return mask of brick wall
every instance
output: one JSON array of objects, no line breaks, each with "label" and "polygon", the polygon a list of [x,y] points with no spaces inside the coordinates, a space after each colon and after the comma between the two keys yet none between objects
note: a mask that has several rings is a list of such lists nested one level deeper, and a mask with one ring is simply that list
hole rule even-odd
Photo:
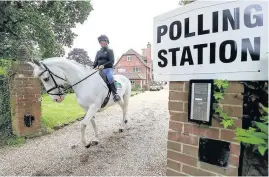
[{"label": "brick wall", "polygon": [[141,68],[141,73],[146,75],[146,66],[143,64],[141,62],[135,55],[130,55],[128,56],[132,56],[131,61],[127,61],[127,55],[121,57],[119,62],[115,65],[116,72],[118,72],[119,67],[120,68],[124,68],[125,70],[125,72],[131,73],[133,72],[133,68],[137,67],[140,68]]},{"label": "brick wall", "polygon": [[148,81],[150,82],[151,77],[151,73],[150,68],[148,68],[134,55],[128,55],[128,56],[132,56],[131,61],[127,61],[127,55],[124,55],[124,56],[121,57],[119,61],[115,66],[115,70],[117,71],[114,71],[118,73],[118,69],[122,69],[124,68],[126,73],[131,73],[133,72],[133,68],[137,67],[141,68],[141,70],[140,74],[142,74],[146,76],[147,76]]},{"label": "brick wall", "polygon": [[[13,133],[18,136],[33,136],[41,134],[41,104],[40,100],[41,96],[41,86],[40,81],[32,76],[33,70],[31,66],[24,63],[20,63],[13,66],[13,70],[16,74],[13,75],[10,81],[10,95],[11,103],[12,125]],[[24,121],[24,115],[28,114],[33,115],[35,119],[30,127],[25,126]]]},{"label": "brick wall", "polygon": [[[169,108],[170,116],[168,137],[167,150],[167,176],[180,176],[184,175],[199,176],[211,176],[213,175],[238,176],[238,170],[240,150],[240,144],[233,139],[235,126],[225,130],[221,124],[213,118],[212,121],[212,126],[200,126],[194,123],[188,121],[188,100],[189,82],[170,82],[169,95]],[[202,137],[231,142],[228,166],[224,168],[199,161],[198,158],[199,138]],[[227,92],[224,96],[224,100],[220,104],[228,115],[235,119],[236,125],[241,127],[242,122],[241,119],[243,111],[243,98],[241,94],[243,91],[243,86],[236,82],[230,82]]]}]

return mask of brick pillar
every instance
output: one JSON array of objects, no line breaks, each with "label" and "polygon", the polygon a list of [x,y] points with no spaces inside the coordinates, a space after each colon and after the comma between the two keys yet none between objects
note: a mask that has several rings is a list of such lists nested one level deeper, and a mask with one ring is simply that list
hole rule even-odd
[{"label": "brick pillar", "polygon": [[[230,82],[229,87],[221,103],[225,112],[230,116],[235,119],[236,126],[228,129],[224,129],[222,125],[214,119],[212,119],[212,126],[200,126],[194,123],[188,121],[188,100],[189,82],[170,82],[169,95],[169,109],[170,115],[167,150],[168,148],[167,157],[167,176],[184,176],[182,175],[201,176],[221,175],[230,176],[237,176],[238,172],[240,149],[240,144],[233,139],[235,135],[234,132],[235,127],[237,126],[241,127],[242,121],[241,119],[243,114],[243,98],[241,94],[244,89],[242,85],[236,82]],[[225,168],[199,161],[198,155],[199,143],[200,137],[230,142],[230,152],[228,164]]]},{"label": "brick pillar", "polygon": [[[41,96],[41,86],[40,81],[32,76],[33,70],[31,66],[25,63],[20,62],[20,63],[14,65],[12,70],[15,74],[11,77],[10,82],[10,95],[11,103],[12,125],[13,133],[18,136],[38,136],[41,132],[41,104],[40,100]],[[25,115],[33,115],[34,119],[29,127],[25,125],[25,119]]]}]

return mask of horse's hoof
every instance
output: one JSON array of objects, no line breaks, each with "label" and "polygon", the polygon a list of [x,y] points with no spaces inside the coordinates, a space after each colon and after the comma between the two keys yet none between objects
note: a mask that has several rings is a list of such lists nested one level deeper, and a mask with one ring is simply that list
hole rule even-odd
[{"label": "horse's hoof", "polygon": [[123,129],[119,129],[119,132],[122,133],[123,131]]},{"label": "horse's hoof", "polygon": [[128,122],[128,120],[125,120],[124,123],[127,124]]},{"label": "horse's hoof", "polygon": [[77,148],[77,145],[73,145],[72,147],[71,145],[71,149],[73,149]]},{"label": "horse's hoof", "polygon": [[85,146],[85,148],[89,148],[92,144],[90,142],[89,144]]},{"label": "horse's hoof", "polygon": [[94,145],[98,145],[99,142],[97,141],[92,141],[91,144]]}]

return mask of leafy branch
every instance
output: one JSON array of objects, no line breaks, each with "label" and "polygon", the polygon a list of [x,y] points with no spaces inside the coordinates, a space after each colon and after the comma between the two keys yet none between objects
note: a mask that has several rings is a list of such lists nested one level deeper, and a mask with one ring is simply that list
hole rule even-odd
[{"label": "leafy branch", "polygon": [[260,120],[262,120],[261,122],[253,121],[254,128],[252,127],[251,127],[247,130],[241,128],[237,128],[236,131],[236,137],[235,139],[241,142],[249,144],[255,145],[256,149],[258,149],[259,153],[264,156],[266,151],[268,150],[268,108],[260,104],[260,106],[263,111],[263,115]]},{"label": "leafy branch", "polygon": [[[241,142],[248,147],[252,149],[252,152],[258,152],[261,156],[266,156],[268,149],[268,81],[245,81],[247,82],[242,82],[245,86],[245,94],[244,92],[245,100],[244,104],[245,108],[243,119],[244,117],[244,125],[245,123],[244,129],[240,128],[236,128],[236,140]],[[268,165],[268,160],[267,163]]]}]

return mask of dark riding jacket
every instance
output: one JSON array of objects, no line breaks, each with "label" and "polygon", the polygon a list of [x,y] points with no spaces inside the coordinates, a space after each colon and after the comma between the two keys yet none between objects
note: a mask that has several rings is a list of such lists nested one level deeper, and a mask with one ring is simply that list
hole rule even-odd
[{"label": "dark riding jacket", "polygon": [[[113,50],[107,47],[104,47],[102,48],[97,52],[94,63],[93,62],[93,66],[94,68],[101,65],[104,65],[104,68],[113,68],[114,62],[114,54]],[[109,64],[106,64],[107,63]]]}]

